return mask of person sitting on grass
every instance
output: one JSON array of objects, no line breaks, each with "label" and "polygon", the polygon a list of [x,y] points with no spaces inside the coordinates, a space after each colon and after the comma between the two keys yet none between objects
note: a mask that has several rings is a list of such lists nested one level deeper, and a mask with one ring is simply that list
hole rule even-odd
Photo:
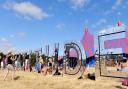
[{"label": "person sitting on grass", "polygon": [[7,57],[7,69],[6,67],[7,71],[4,77],[4,81],[5,81],[9,73],[9,71],[12,71],[13,72],[12,76],[12,80],[14,80],[15,74],[14,61],[15,61],[11,52],[9,53],[8,53],[6,57]]}]

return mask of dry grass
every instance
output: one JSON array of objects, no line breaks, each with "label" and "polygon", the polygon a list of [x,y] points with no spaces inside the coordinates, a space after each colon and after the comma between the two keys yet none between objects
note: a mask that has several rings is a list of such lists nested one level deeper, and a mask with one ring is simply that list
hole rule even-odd
[{"label": "dry grass", "polygon": [[57,77],[53,76],[44,76],[40,74],[34,73],[25,72],[21,72],[21,71],[16,73],[19,77],[18,79],[13,81],[12,79],[11,81],[11,75],[9,75],[6,81],[3,81],[3,78],[5,71],[0,71],[0,89],[127,89],[126,87],[122,86],[121,85],[121,79],[107,78],[100,78],[96,81],[93,81],[88,79],[78,80],[77,78],[70,76],[64,75],[63,77],[61,76]]}]

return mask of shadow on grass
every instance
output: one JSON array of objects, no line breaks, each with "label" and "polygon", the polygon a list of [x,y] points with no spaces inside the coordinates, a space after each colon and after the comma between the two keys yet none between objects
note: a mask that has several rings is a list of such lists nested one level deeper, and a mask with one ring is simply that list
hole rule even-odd
[{"label": "shadow on grass", "polygon": [[16,80],[20,79],[20,76],[18,76],[13,79]]},{"label": "shadow on grass", "polygon": [[114,86],[118,89],[126,89],[126,88],[119,86]]}]

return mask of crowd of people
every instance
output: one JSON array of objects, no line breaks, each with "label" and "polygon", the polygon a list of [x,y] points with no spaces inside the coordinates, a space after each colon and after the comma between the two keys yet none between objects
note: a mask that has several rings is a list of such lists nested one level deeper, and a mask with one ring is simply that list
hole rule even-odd
[{"label": "crowd of people", "polygon": [[[48,75],[49,73],[49,75],[53,74],[53,69],[54,71],[56,67],[55,66],[54,61],[54,57],[47,57],[43,55],[34,55],[36,56],[35,59],[32,60],[35,60],[34,65],[33,65],[31,56],[29,55],[18,54],[14,54],[11,52],[7,53],[9,54],[3,55],[5,54],[1,55],[0,56],[0,64],[1,62],[0,66],[1,70],[7,70],[7,72],[3,74],[5,74],[4,80],[6,80],[6,79],[8,75],[9,71],[10,71],[14,72],[12,74],[12,79],[14,80],[15,75],[15,71],[26,71],[33,72],[42,73],[44,75]],[[62,65],[63,64],[62,59],[59,63],[59,65]]]},{"label": "crowd of people", "polygon": [[23,70],[21,69],[26,70],[29,68],[30,68],[30,63],[31,65],[30,60],[27,56],[29,55],[27,55],[24,60],[23,55],[19,54],[14,54],[11,52],[7,53],[9,54],[4,55],[4,53],[1,57],[0,55],[1,63],[1,68],[2,70],[7,68],[8,64],[10,61],[11,58],[12,62],[13,63],[11,63],[15,69],[16,70]]},{"label": "crowd of people", "polygon": [[36,64],[36,69],[38,73],[43,73],[43,75],[52,74],[52,72],[54,69],[54,58],[51,57],[47,58],[48,57],[44,58],[41,56],[38,57],[39,59]]},{"label": "crowd of people", "polygon": [[10,71],[14,72],[12,74],[12,80],[14,80],[15,76],[15,71],[18,70],[16,71],[21,70],[25,70],[23,71],[30,70],[30,72],[32,68],[31,67],[31,63],[30,59],[26,56],[24,60],[23,55],[19,54],[14,54],[11,52],[7,53],[9,54],[3,55],[5,54],[1,55],[0,54],[0,58],[1,62],[0,60],[1,64],[0,62],[1,70],[7,70],[6,73],[3,74],[5,74],[4,79],[5,81]]}]

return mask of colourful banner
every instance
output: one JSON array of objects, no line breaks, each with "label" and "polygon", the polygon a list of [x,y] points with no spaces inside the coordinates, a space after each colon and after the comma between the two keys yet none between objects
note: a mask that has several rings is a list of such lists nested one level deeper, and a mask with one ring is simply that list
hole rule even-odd
[{"label": "colourful banner", "polygon": [[122,48],[123,52],[124,53],[128,53],[128,28],[124,31],[126,31],[125,34],[126,34],[126,38],[121,38],[117,39],[109,40],[104,41],[104,47],[105,49],[109,49]]},{"label": "colourful banner", "polygon": [[84,48],[85,52],[87,58],[94,56],[94,36],[92,35],[88,32],[88,28],[86,27],[84,35],[82,39],[81,38],[81,42]]}]

